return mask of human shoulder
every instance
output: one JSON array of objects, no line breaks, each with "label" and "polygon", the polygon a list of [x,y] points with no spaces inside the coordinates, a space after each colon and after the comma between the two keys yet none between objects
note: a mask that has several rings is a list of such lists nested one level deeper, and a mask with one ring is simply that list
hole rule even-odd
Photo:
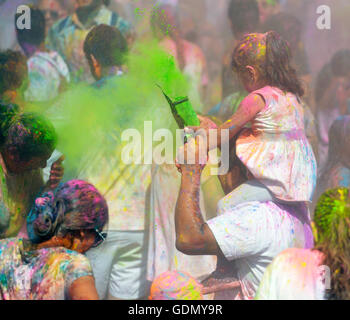
[{"label": "human shoulder", "polygon": [[37,251],[37,256],[39,256],[42,263],[48,263],[50,268],[59,268],[59,271],[64,273],[66,277],[73,277],[78,274],[82,273],[85,275],[91,275],[92,271],[90,263],[87,257],[73,250],[71,250],[61,247],[55,248],[44,248]]},{"label": "human shoulder", "polygon": [[[124,34],[132,28],[131,23],[126,20],[122,17],[116,12],[109,9],[105,6],[102,6],[99,13],[98,17],[96,19],[98,23],[108,23],[109,25],[117,27],[120,31]],[[107,16],[108,18],[109,21],[105,21]]]},{"label": "human shoulder", "polygon": [[250,214],[262,214],[269,210],[276,210],[279,208],[272,202],[261,202],[255,201],[245,202],[241,204],[237,205],[233,199],[231,194],[228,194],[218,202],[218,214],[226,214],[228,213],[234,216],[240,216],[244,219]]},{"label": "human shoulder", "polygon": [[54,23],[49,31],[50,34],[60,34],[65,29],[73,23],[72,16],[68,16],[61,19]]}]

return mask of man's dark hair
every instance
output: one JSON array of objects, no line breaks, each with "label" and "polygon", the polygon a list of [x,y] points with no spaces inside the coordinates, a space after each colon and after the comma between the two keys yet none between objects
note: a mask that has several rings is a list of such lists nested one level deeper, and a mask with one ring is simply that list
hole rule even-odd
[{"label": "man's dark hair", "polygon": [[4,92],[11,90],[15,90],[20,88],[27,75],[28,71],[27,66],[27,60],[25,56],[21,52],[17,51],[8,50],[0,53],[0,99]]},{"label": "man's dark hair", "polygon": [[84,52],[87,59],[90,65],[90,67],[92,63],[91,56],[92,54],[98,62],[104,67],[121,66],[124,62],[126,54],[128,50],[127,42],[121,33],[117,28],[103,24],[101,24],[93,28],[88,34],[85,40],[84,45]]},{"label": "man's dark hair", "polygon": [[234,33],[249,33],[256,32],[259,26],[260,21],[260,17],[258,4],[256,0],[231,0],[228,10],[228,18],[230,19]]},{"label": "man's dark hair", "polygon": [[17,29],[17,21],[21,14],[16,13],[15,18],[15,26],[17,34],[17,38],[20,45],[26,43],[38,46],[44,42],[45,38],[45,30],[46,26],[45,17],[42,11],[32,5],[30,8],[31,21],[31,25],[30,29]]},{"label": "man's dark hair", "polygon": [[237,155],[236,150],[236,143],[242,130],[237,134],[237,135],[230,140],[229,151],[229,172],[235,167],[239,167],[240,171],[242,175],[243,176],[247,178],[247,169],[245,165],[242,162]]}]

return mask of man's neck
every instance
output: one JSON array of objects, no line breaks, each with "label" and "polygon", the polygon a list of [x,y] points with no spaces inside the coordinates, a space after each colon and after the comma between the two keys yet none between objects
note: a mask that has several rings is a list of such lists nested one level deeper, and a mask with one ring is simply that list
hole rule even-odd
[{"label": "man's neck", "polygon": [[21,43],[21,47],[27,58],[29,58],[34,55],[34,54],[40,47],[39,45],[39,47],[35,45],[27,43]]}]

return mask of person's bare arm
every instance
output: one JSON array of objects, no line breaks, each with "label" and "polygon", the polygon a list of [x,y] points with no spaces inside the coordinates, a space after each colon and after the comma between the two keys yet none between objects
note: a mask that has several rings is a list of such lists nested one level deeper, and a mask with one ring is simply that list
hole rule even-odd
[{"label": "person's bare arm", "polygon": [[266,105],[264,100],[261,95],[255,94],[249,94],[241,103],[237,110],[229,120],[219,127],[218,134],[218,146],[222,144],[229,141],[222,141],[221,136],[221,130],[229,129],[229,139],[231,139],[249,122],[254,119],[257,113],[261,111]]},{"label": "person's bare arm", "polygon": [[[258,94],[249,94],[241,103],[236,112],[232,116],[231,118],[224,123],[218,128],[217,141],[217,145],[208,145],[208,150],[219,147],[223,144],[229,142],[222,138],[222,133],[221,131],[229,129],[229,140],[233,138],[247,123],[254,119],[257,113],[261,111],[265,106],[266,104],[262,96]],[[201,120],[201,127],[189,127],[189,129],[196,131],[200,129],[205,129],[207,136],[209,135],[208,128],[206,123],[210,120],[206,121]]]},{"label": "person's bare arm", "polygon": [[95,281],[93,277],[91,276],[86,276],[78,279],[73,282],[69,289],[69,295],[71,300],[99,300],[99,298],[95,285]]},{"label": "person's bare arm", "polygon": [[[178,167],[182,174],[181,185],[175,211],[176,248],[184,254],[193,255],[217,255],[221,253],[215,238],[207,224],[205,222],[202,215],[199,203],[200,203],[200,179],[203,166],[199,164],[179,164]],[[196,148],[196,159],[198,159],[198,144],[193,140],[185,145],[184,150],[185,157],[187,156],[187,149]],[[197,140],[201,138],[197,136]]]}]

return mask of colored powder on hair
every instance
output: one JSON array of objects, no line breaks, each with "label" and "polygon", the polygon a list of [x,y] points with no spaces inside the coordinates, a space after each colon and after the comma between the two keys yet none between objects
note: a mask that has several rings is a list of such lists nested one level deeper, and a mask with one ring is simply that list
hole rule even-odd
[{"label": "colored powder on hair", "polygon": [[[340,241],[348,241],[348,232],[346,232],[346,226],[342,226],[343,222],[350,219],[350,208],[349,189],[345,188],[338,188],[336,189],[329,190],[322,195],[319,200],[315,210],[314,220],[318,230],[318,237],[320,242],[329,241],[335,245],[339,245]],[[345,234],[342,234],[341,230],[345,231]]]}]

